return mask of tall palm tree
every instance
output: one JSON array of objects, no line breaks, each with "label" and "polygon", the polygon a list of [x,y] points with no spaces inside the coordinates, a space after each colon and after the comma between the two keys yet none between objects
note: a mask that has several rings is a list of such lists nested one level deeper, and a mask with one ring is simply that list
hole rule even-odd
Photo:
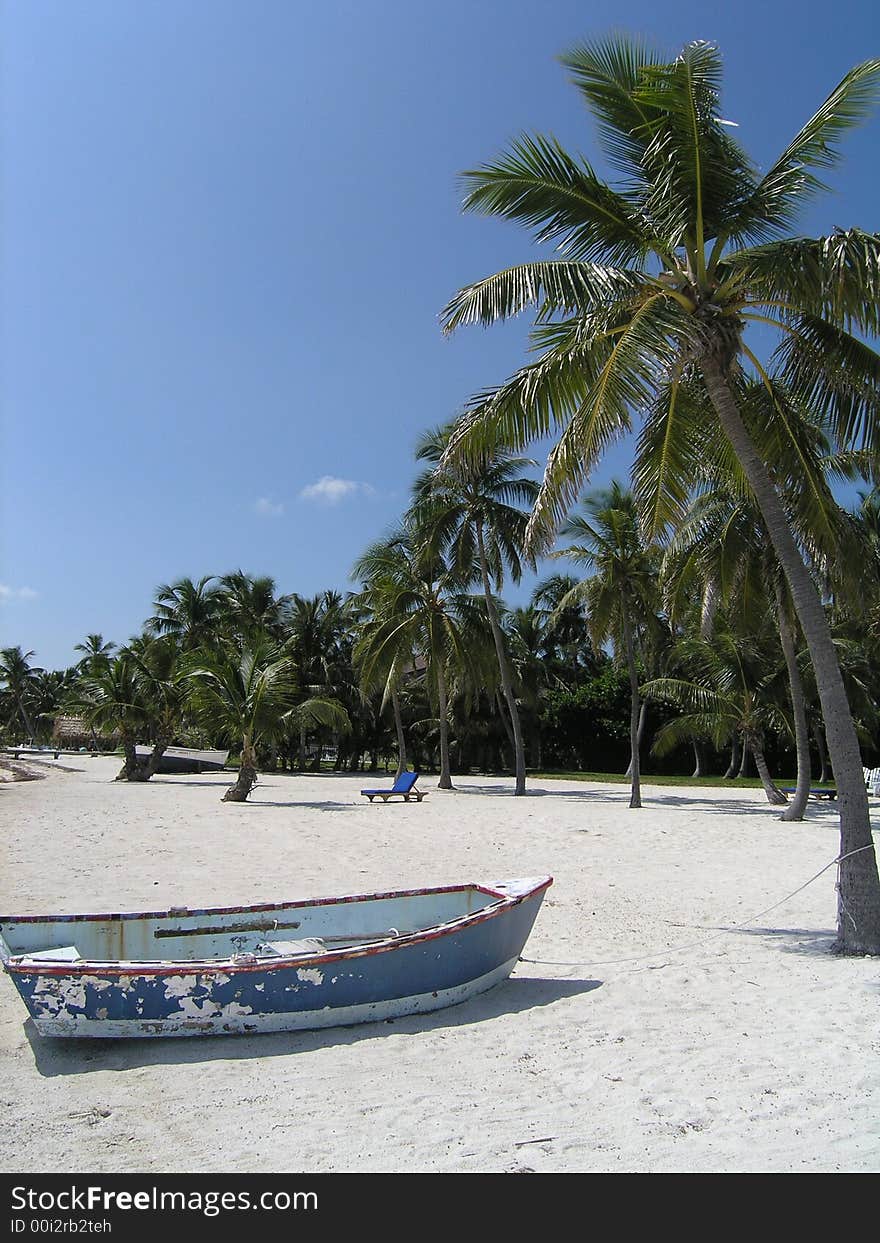
[{"label": "tall palm tree", "polygon": [[78,667],[82,672],[91,673],[110,659],[116,646],[113,642],[105,642],[102,634],[98,633],[87,634],[83,643],[76,644],[74,650],[84,654],[79,663]]},{"label": "tall palm tree", "polygon": [[277,597],[275,580],[269,576],[251,576],[240,569],[219,578],[217,588],[217,626],[231,636],[247,637],[262,632],[278,638],[282,637],[285,610],[288,602],[286,597]]},{"label": "tall palm tree", "polygon": [[[770,613],[775,618],[788,679],[797,764],[797,779],[794,797],[781,818],[786,821],[801,820],[807,806],[811,781],[811,769],[805,695],[797,658],[797,631],[789,594],[759,514],[749,491],[732,492],[729,481],[719,481],[714,488],[696,498],[691,510],[667,551],[664,567],[665,581],[673,587],[692,571],[712,589],[713,613],[720,602],[737,613],[740,621],[756,614],[751,623],[758,628]],[[709,612],[704,606],[699,633],[701,639],[710,644],[714,633]]]},{"label": "tall palm tree", "polygon": [[355,563],[351,577],[368,585],[379,604],[375,615],[378,624],[367,634],[359,650],[359,661],[367,683],[375,679],[377,670],[387,669],[396,660],[400,669],[409,654],[424,665],[429,697],[435,701],[439,728],[440,768],[439,789],[452,789],[449,741],[449,714],[450,686],[457,670],[470,668],[473,648],[479,646],[480,624],[484,619],[474,607],[474,600],[461,589],[461,579],[430,546],[411,513],[394,533],[370,546]]},{"label": "tall palm tree", "polygon": [[539,769],[542,764],[542,743],[539,717],[543,701],[547,691],[559,682],[552,657],[553,647],[549,639],[546,615],[535,603],[524,607],[512,609],[504,618],[505,630],[510,643],[511,659],[518,683],[518,698],[522,703],[525,717],[529,723],[531,758],[532,766]]},{"label": "tall palm tree", "polygon": [[415,653],[408,647],[406,632],[400,632],[392,639],[388,638],[388,622],[397,597],[396,586],[380,575],[366,583],[361,594],[362,610],[353,657],[364,697],[381,692],[380,714],[387,703],[391,703],[396,735],[398,758],[395,780],[408,768],[408,753],[401,706],[401,691],[409,673],[416,665]]},{"label": "tall palm tree", "polygon": [[[285,601],[284,626],[287,647],[295,662],[298,682],[302,693],[307,697],[340,702],[350,696],[350,642],[347,634],[353,623],[352,603],[338,591],[326,590],[312,597],[304,597],[295,592]],[[316,724],[307,713],[295,716],[299,735],[299,767],[305,768],[307,733]]]},{"label": "tall palm tree", "polygon": [[177,640],[169,635],[158,637],[146,635],[129,643],[121,650],[134,665],[135,677],[146,714],[144,740],[153,742],[150,755],[139,765],[143,779],[149,780],[158,770],[161,759],[183,723],[185,694],[178,677],[181,653]]},{"label": "tall palm tree", "polygon": [[[548,659],[559,675],[571,679],[581,673],[593,673],[596,668],[596,654],[593,648],[582,605],[571,594],[579,579],[570,574],[554,573],[539,582],[533,590],[529,603],[540,611],[543,621]],[[575,601],[564,605],[562,601]]]},{"label": "tall palm tree", "polygon": [[190,651],[216,638],[217,624],[223,598],[217,587],[211,586],[216,576],[206,575],[196,582],[187,577],[159,586],[154,603],[154,613],[147,623],[147,632],[159,635],[170,635],[176,639],[184,650]]},{"label": "tall palm tree", "polygon": [[14,701],[28,739],[32,740],[35,736],[34,726],[28,711],[28,701],[37,678],[44,670],[30,664],[30,659],[35,655],[34,651],[23,652],[20,646],[0,649],[0,680],[4,683]]},{"label": "tall palm tree", "polygon": [[787,800],[771,778],[764,752],[764,740],[767,729],[783,727],[784,720],[769,686],[772,680],[766,647],[770,635],[766,624],[761,634],[744,636],[727,629],[716,632],[710,643],[698,637],[680,640],[677,664],[691,670],[691,677],[664,677],[650,680],[643,688],[645,694],[662,696],[681,705],[686,711],[660,728],[654,741],[653,750],[658,755],[666,754],[684,739],[706,737],[719,747],[737,733],[744,749],[753,755],[763,788],[770,804],[784,805]]},{"label": "tall palm tree", "polygon": [[529,459],[515,456],[498,449],[480,459],[441,466],[453,425],[425,432],[417,445],[416,459],[431,462],[435,468],[421,475],[414,486],[414,505],[439,548],[447,552],[462,581],[481,580],[513,737],[516,796],[526,793],[525,751],[509,656],[493,590],[501,591],[506,569],[515,584],[521,580],[524,556],[523,545],[528,516],[520,506],[532,508],[539,486],[521,472],[536,464]]},{"label": "tall palm tree", "polygon": [[656,623],[656,611],[659,595],[659,558],[656,549],[644,547],[639,527],[635,499],[618,481],[613,481],[609,489],[593,491],[583,501],[584,514],[573,516],[564,523],[560,531],[561,538],[577,541],[553,555],[562,556],[591,571],[591,575],[560,602],[564,606],[578,600],[584,604],[589,628],[595,645],[600,646],[609,639],[613,642],[616,656],[626,665],[630,681],[631,808],[641,808],[639,746],[640,701],[637,651],[640,635],[643,639]]},{"label": "tall palm tree", "polygon": [[[475,399],[450,447],[450,458],[479,454],[498,442],[516,449],[555,428],[561,435],[549,458],[531,526],[533,539],[548,538],[606,446],[630,428],[633,411],[645,416],[641,442],[665,442],[660,467],[641,479],[640,499],[656,530],[680,512],[708,437],[727,438],[752,489],[786,578],[813,663],[838,790],[841,828],[838,947],[843,952],[880,954],[880,889],[858,741],[822,601],[801,554],[778,491],[779,476],[799,474],[796,439],[784,458],[766,461],[736,399],[736,379],[745,369],[764,379],[768,372],[745,339],[747,326],[762,322],[780,333],[777,361],[786,384],[822,413],[833,445],[876,448],[880,439],[880,359],[859,334],[876,333],[880,320],[880,236],[854,228],[816,239],[788,235],[803,205],[823,186],[817,173],[838,163],[840,138],[868,115],[880,94],[880,59],[866,61],[849,72],[763,175],[758,172],[720,114],[721,60],[714,45],[691,42],[672,61],[656,55],[638,41],[617,37],[576,48],[563,59],[598,124],[600,143],[622,181],[614,187],[552,139],[523,136],[503,157],[466,175],[466,208],[523,222],[541,243],[556,242],[564,258],[516,266],[464,288],[445,309],[445,327],[492,321],[538,306],[535,343],[541,355],[507,382]],[[677,403],[682,383],[701,390],[700,417]],[[785,438],[785,413],[775,412],[781,439]]]}]

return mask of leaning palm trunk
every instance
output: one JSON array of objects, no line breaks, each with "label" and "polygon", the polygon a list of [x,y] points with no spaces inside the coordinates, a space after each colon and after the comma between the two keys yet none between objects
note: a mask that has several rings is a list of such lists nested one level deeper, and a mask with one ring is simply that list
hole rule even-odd
[{"label": "leaning palm trunk", "polygon": [[513,735],[514,749],[515,784],[515,795],[524,795],[526,790],[526,777],[525,750],[520,720],[514,692],[511,673],[494,599],[492,595],[483,535],[482,524],[477,524],[477,539],[483,585],[489,619],[497,655],[504,697],[508,708]]},{"label": "leaning palm trunk", "polygon": [[238,779],[224,794],[222,801],[245,801],[256,782],[257,776],[255,749],[249,736],[245,735],[243,741]]},{"label": "leaning palm trunk", "polygon": [[122,740],[123,752],[125,757],[123,766],[115,779],[117,781],[143,782],[148,780],[152,774],[149,768],[149,759],[142,760],[137,757],[136,746],[133,738],[124,735]]},{"label": "leaning palm trunk", "polygon": [[788,800],[781,790],[776,785],[769,771],[762,745],[757,738],[751,738],[749,744],[749,748],[754,757],[757,771],[768,802],[774,805],[786,805]]},{"label": "leaning palm trunk", "polygon": [[808,802],[811,778],[811,766],[808,729],[804,692],[797,661],[793,630],[784,599],[781,585],[777,582],[775,586],[778,628],[790,686],[797,760],[797,773],[796,790],[791,804],[780,818],[784,821],[802,820]]},{"label": "leaning palm trunk", "polygon": [[27,733],[28,740],[32,741],[35,737],[33,725],[25,708],[21,695],[16,694],[16,699],[20,714]]},{"label": "leaning palm trunk", "polygon": [[717,358],[708,355],[700,363],[709,396],[753,491],[775,551],[787,579],[798,617],[812,660],[825,726],[827,742],[837,787],[840,825],[837,944],[838,952],[880,954],[880,882],[872,840],[868,803],[859,745],[834,645],[817,589],[798,550],[781,503],[771,479],[752,442]]},{"label": "leaning palm trunk", "polygon": [[639,737],[639,717],[640,711],[638,677],[630,625],[628,620],[624,615],[623,622],[623,635],[631,692],[630,733],[631,755],[630,763],[631,791],[630,808],[641,808]]}]

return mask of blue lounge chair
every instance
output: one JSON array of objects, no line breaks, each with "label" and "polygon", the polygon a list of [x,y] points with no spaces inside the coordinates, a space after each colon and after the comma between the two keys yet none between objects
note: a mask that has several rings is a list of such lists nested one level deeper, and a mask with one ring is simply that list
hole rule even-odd
[{"label": "blue lounge chair", "polygon": [[[810,787],[809,794],[809,798],[835,800],[837,796],[836,788],[824,787]],[[796,793],[796,787],[783,787],[782,792],[788,795],[792,795]]]},{"label": "blue lounge chair", "polygon": [[391,797],[400,796],[407,802],[413,799],[420,803],[425,796],[426,792],[419,791],[415,787],[419,776],[419,772],[407,771],[398,778],[391,789],[365,789],[360,792],[372,802],[375,797],[380,797],[386,803]]}]

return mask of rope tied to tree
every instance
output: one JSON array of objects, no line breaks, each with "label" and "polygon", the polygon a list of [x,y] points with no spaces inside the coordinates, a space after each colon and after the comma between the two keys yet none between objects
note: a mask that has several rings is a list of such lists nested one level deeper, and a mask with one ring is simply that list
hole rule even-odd
[{"label": "rope tied to tree", "polygon": [[[824,866],[814,875],[796,889],[770,906],[739,923],[724,928],[712,936],[669,949],[645,955],[608,960],[585,962],[544,960],[521,957],[518,961],[531,964],[576,967],[590,967],[645,962],[654,958],[661,958],[670,954],[679,953],[695,948],[701,948],[708,943],[728,933],[737,931],[779,907],[801,892],[814,882],[830,868],[836,865],[838,869],[845,860],[866,850],[874,850],[874,842],[838,856]],[[839,874],[835,888],[840,891]]]}]

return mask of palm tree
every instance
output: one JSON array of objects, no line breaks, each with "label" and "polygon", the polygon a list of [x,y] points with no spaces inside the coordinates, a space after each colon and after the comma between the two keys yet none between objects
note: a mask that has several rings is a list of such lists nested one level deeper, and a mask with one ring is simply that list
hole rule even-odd
[{"label": "palm tree", "polygon": [[218,617],[224,599],[218,588],[209,586],[216,580],[213,575],[205,575],[197,582],[185,577],[170,584],[159,585],[154,603],[154,614],[147,622],[147,632],[159,635],[170,635],[178,641],[183,650],[190,651],[211,641],[216,637]]},{"label": "palm tree", "polygon": [[515,608],[505,615],[504,624],[511,651],[511,659],[518,683],[518,701],[522,703],[525,717],[529,723],[531,757],[532,767],[540,769],[542,763],[542,743],[539,718],[542,704],[548,689],[559,682],[554,670],[552,656],[552,644],[549,639],[546,615],[535,603],[523,608]]},{"label": "palm tree", "polygon": [[150,727],[150,707],[144,694],[144,687],[138,663],[131,651],[122,649],[117,656],[97,666],[93,672],[81,678],[76,688],[71,706],[83,712],[87,721],[93,728],[119,732],[125,759],[116,780],[143,781],[148,779],[147,765],[137,759],[136,744],[140,735]]},{"label": "palm tree", "polygon": [[[600,142],[622,181],[616,188],[550,138],[522,137],[499,159],[467,174],[466,208],[523,222],[541,243],[556,242],[564,258],[513,267],[462,289],[444,311],[445,327],[498,320],[537,305],[535,343],[541,355],[502,386],[476,397],[450,445],[449,459],[479,454],[498,442],[516,449],[555,428],[561,433],[548,461],[530,529],[533,545],[548,538],[606,446],[630,428],[633,411],[645,416],[640,445],[665,443],[660,467],[640,477],[640,503],[656,531],[680,512],[708,438],[726,436],[749,482],[786,579],[814,666],[839,796],[841,833],[837,948],[850,953],[880,953],[880,889],[857,735],[822,602],[798,546],[778,490],[780,476],[799,474],[796,439],[783,459],[765,460],[736,400],[736,379],[747,368],[763,380],[768,372],[745,340],[748,324],[767,323],[780,332],[777,362],[786,385],[821,412],[834,447],[878,447],[880,359],[859,334],[875,333],[880,323],[880,237],[854,228],[817,239],[786,235],[802,207],[822,186],[816,172],[838,163],[840,138],[871,111],[880,91],[880,59],[869,60],[851,70],[763,175],[758,173],[720,113],[721,60],[714,45],[692,42],[670,61],[621,36],[575,49],[563,59],[599,125]],[[701,390],[704,400],[678,407],[683,383]],[[781,441],[785,439],[785,414],[775,412]]]},{"label": "palm tree", "polygon": [[241,757],[238,780],[224,793],[223,801],[245,801],[257,780],[257,749],[261,742],[270,742],[281,735],[292,719],[305,718],[310,725],[321,724],[344,730],[348,724],[347,715],[338,703],[313,698],[297,702],[298,691],[295,661],[288,645],[280,645],[264,635],[256,637],[246,646],[227,641],[193,652],[183,663],[180,678],[188,682],[190,703],[196,717],[204,727],[213,733],[241,743]]},{"label": "palm tree", "polygon": [[643,547],[634,496],[614,480],[609,489],[589,493],[583,502],[584,514],[571,517],[560,529],[562,539],[574,538],[576,542],[557,553],[592,571],[592,575],[561,600],[563,607],[577,601],[584,603],[589,628],[594,644],[600,646],[609,639],[613,642],[616,656],[625,662],[630,682],[631,808],[641,808],[639,748],[639,728],[641,712],[637,658],[637,645],[655,624],[658,593],[659,560],[656,550]]},{"label": "palm tree", "polygon": [[105,664],[111,657],[116,645],[112,642],[105,642],[102,634],[98,633],[87,634],[85,642],[75,645],[74,650],[83,653],[83,657],[79,662],[78,668],[83,672],[88,673],[94,672],[99,666]]},{"label": "palm tree", "polygon": [[261,739],[274,737],[280,730],[283,716],[292,703],[294,683],[292,659],[281,652],[277,645],[264,638],[250,647],[239,647],[229,642],[196,650],[184,661],[179,677],[189,682],[189,703],[198,721],[212,733],[241,743],[241,756],[238,780],[224,794],[223,801],[245,801],[257,779],[256,748]]},{"label": "palm tree", "polygon": [[775,617],[788,680],[797,763],[797,779],[794,797],[780,819],[788,821],[803,819],[809,796],[811,769],[805,695],[797,659],[797,633],[788,590],[768,540],[762,519],[747,488],[734,493],[728,481],[719,480],[713,489],[698,496],[667,551],[664,566],[664,579],[674,595],[681,580],[694,573],[705,586],[698,636],[710,645],[714,634],[713,622],[720,603],[739,617],[741,632],[744,618],[757,629],[770,613]]},{"label": "palm tree", "polygon": [[251,576],[240,569],[220,577],[217,589],[217,626],[231,636],[245,637],[261,632],[277,638],[282,637],[286,609],[288,605],[288,597],[277,597],[275,580],[269,576]]},{"label": "palm tree", "polygon": [[533,504],[539,488],[536,483],[521,472],[536,463],[497,449],[480,460],[440,466],[453,425],[424,433],[417,446],[416,458],[433,463],[435,468],[416,480],[414,507],[439,548],[449,554],[453,566],[463,582],[481,580],[513,737],[516,795],[524,795],[526,787],[525,751],[509,656],[492,587],[500,592],[506,568],[513,582],[519,582],[522,574],[523,542],[528,516],[519,506]]},{"label": "palm tree", "polygon": [[33,740],[35,736],[34,727],[27,708],[28,701],[34,687],[35,681],[43,670],[29,663],[35,651],[22,652],[21,646],[0,649],[0,681],[4,682],[6,687],[14,701],[28,739]]},{"label": "palm tree", "polygon": [[51,739],[56,717],[74,692],[80,675],[75,668],[69,668],[65,670],[35,671],[36,675],[30,686],[29,701],[37,736],[41,742],[46,743]]},{"label": "palm tree", "polygon": [[423,664],[430,697],[435,700],[439,727],[440,773],[438,788],[452,789],[449,743],[449,712],[450,684],[457,670],[469,668],[472,662],[471,649],[479,644],[481,618],[474,606],[474,599],[461,590],[461,579],[427,543],[425,531],[419,529],[411,511],[399,528],[388,537],[371,545],[354,564],[351,577],[366,584],[374,602],[376,625],[366,633],[357,653],[364,680],[370,685],[382,671],[397,667],[401,674],[410,655]]},{"label": "palm tree", "polygon": [[764,737],[768,728],[778,728],[785,722],[770,689],[773,673],[766,649],[769,634],[765,624],[762,634],[742,637],[731,630],[721,630],[708,642],[700,637],[680,640],[676,661],[693,672],[691,677],[661,677],[647,682],[643,688],[645,694],[662,696],[685,708],[684,714],[666,723],[657,733],[652,750],[659,755],[666,754],[684,739],[704,736],[720,747],[735,734],[739,736],[744,750],[752,753],[768,802],[781,805],[788,802],[771,777],[764,753]]},{"label": "palm tree", "polygon": [[578,585],[578,579],[574,575],[555,573],[540,581],[533,590],[530,602],[542,615],[548,660],[559,675],[571,679],[579,674],[596,672],[596,654],[593,648],[582,605],[576,602],[563,604],[563,601],[573,601],[572,589]]},{"label": "palm tree", "polygon": [[[353,620],[351,602],[338,592],[327,590],[312,597],[303,597],[294,592],[285,602],[284,627],[287,646],[295,661],[298,682],[305,696],[339,702],[349,692],[350,672],[350,644],[347,636]],[[299,734],[299,767],[305,769],[307,733],[316,724],[306,712],[297,716],[296,721]]]},{"label": "palm tree", "polygon": [[401,690],[409,672],[415,668],[415,653],[407,648],[405,634],[401,633],[394,639],[383,642],[388,633],[389,610],[393,608],[397,595],[396,587],[380,577],[365,584],[360,597],[364,613],[358,626],[358,637],[353,654],[354,665],[359,674],[361,691],[365,699],[381,691],[380,713],[391,702],[396,736],[398,757],[395,779],[408,769],[407,747],[401,707]]},{"label": "palm tree", "polygon": [[176,639],[170,636],[152,637],[146,635],[133,641],[121,650],[134,664],[135,676],[146,715],[144,738],[152,741],[151,753],[140,765],[143,779],[149,780],[158,770],[161,759],[183,723],[185,695],[178,676],[181,651]]}]

